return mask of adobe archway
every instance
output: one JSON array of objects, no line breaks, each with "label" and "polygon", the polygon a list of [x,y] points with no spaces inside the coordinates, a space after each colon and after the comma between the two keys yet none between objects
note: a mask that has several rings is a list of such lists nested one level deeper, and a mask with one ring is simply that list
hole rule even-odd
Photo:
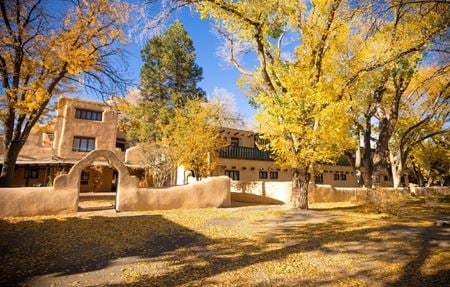
[{"label": "adobe archway", "polygon": [[121,160],[117,156],[115,153],[109,150],[94,150],[89,153],[82,159],[75,164],[70,170],[68,174],[57,176],[54,181],[54,192],[63,192],[67,194],[66,200],[71,203],[72,211],[76,213],[78,206],[81,174],[84,169],[89,166],[98,158],[105,158],[111,166],[117,170],[119,175],[119,182],[117,188],[115,210],[120,211],[120,202],[119,198],[124,191],[137,191],[139,179],[135,176],[131,176],[127,168]]}]

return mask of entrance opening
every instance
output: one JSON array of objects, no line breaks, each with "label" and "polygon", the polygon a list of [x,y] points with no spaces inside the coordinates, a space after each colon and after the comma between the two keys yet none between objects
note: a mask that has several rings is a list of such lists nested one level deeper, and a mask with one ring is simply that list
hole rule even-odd
[{"label": "entrance opening", "polygon": [[113,167],[103,164],[93,164],[83,169],[80,179],[79,188],[80,191],[79,196],[79,206],[78,204],[79,211],[89,211],[102,210],[115,209],[117,189],[119,181],[118,171]]}]

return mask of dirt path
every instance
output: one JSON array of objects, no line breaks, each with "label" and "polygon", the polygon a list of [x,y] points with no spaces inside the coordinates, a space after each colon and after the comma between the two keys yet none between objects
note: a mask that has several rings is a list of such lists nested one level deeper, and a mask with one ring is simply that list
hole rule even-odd
[{"label": "dirt path", "polygon": [[450,229],[433,226],[434,220],[450,218],[450,204],[447,199],[413,202],[403,217],[361,212],[361,208],[348,208],[320,209],[305,211],[288,209],[282,206],[253,206],[222,209],[176,210],[160,212],[117,213],[113,210],[103,210],[92,212],[81,212],[75,216],[54,216],[0,220],[0,286],[246,286],[349,286],[353,285],[388,286],[446,286],[450,279]]}]

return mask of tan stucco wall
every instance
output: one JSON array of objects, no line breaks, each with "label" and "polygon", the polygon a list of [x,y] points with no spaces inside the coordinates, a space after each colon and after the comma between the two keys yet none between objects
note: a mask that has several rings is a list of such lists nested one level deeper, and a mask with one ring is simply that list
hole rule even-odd
[{"label": "tan stucco wall", "polygon": [[128,190],[121,193],[118,199],[120,207],[119,211],[154,210],[159,210],[183,208],[227,207],[231,205],[230,188],[230,178],[223,176],[221,177],[214,177],[208,178],[202,181],[183,186],[176,186],[167,188],[153,189],[140,188],[134,191]]},{"label": "tan stucco wall", "polygon": [[309,191],[308,198],[310,203],[316,203],[339,202],[356,202],[364,200],[367,196],[367,188],[347,188],[339,187],[341,188],[336,188],[330,185],[311,185]]},{"label": "tan stucco wall", "polygon": [[221,136],[226,139],[228,143],[230,143],[232,137],[237,138],[239,138],[239,146],[244,147],[251,147],[251,148],[255,147],[254,142],[254,137],[255,133],[256,132],[237,129],[223,127],[219,130],[221,131]]},{"label": "tan stucco wall", "polygon": [[51,187],[27,187],[23,188],[0,188],[0,217],[17,216],[24,216],[45,215],[75,212],[77,208],[78,193],[74,193],[69,190],[60,190],[56,191]]},{"label": "tan stucco wall", "polygon": [[270,170],[278,172],[278,181],[288,181],[292,179],[292,174],[290,170],[282,169],[278,166],[272,161],[249,160],[226,158],[219,158],[218,163],[213,173],[214,176],[224,175],[226,170],[234,170],[239,171],[241,181],[261,181],[264,179],[259,179],[259,172],[261,169],[268,172],[268,177],[267,181],[275,181],[274,179],[270,179]]},{"label": "tan stucco wall", "polygon": [[[239,171],[240,180],[245,182],[250,181],[292,181],[292,169],[284,169],[279,166],[273,161],[249,160],[226,158],[219,158],[218,163],[213,173],[214,176],[224,175],[226,170],[232,170]],[[323,184],[328,184],[337,187],[356,187],[358,186],[355,173],[351,166],[331,165],[323,165],[317,167],[318,171],[322,172],[323,180]],[[384,181],[384,173],[380,177],[380,186],[392,186],[392,182],[390,180]],[[346,176],[346,180],[334,180],[334,174],[337,173],[341,174],[342,171]],[[259,179],[259,170],[263,170],[268,172],[268,179]],[[270,179],[270,170],[278,172],[278,179]]]},{"label": "tan stucco wall", "polygon": [[424,196],[443,195],[449,195],[450,193],[450,187],[448,186],[444,186],[446,187],[411,187],[411,193],[420,196]]},{"label": "tan stucco wall", "polygon": [[[292,185],[292,181],[282,181],[278,182],[272,181],[231,181],[231,191],[234,193],[239,193],[255,195],[285,203],[289,203],[291,197]],[[238,196],[234,195],[234,200],[239,201]],[[244,198],[256,198],[247,196]]]},{"label": "tan stucco wall", "polygon": [[[112,107],[110,107],[101,102],[91,101],[63,97],[59,100],[58,107],[58,112],[55,125],[55,137],[54,146],[58,157],[69,159],[80,159],[88,153],[84,152],[76,152],[72,151],[73,140],[75,136],[87,137],[91,137],[95,138],[95,149],[100,149],[116,151],[115,147],[117,131],[117,114]],[[75,118],[75,114],[76,108],[84,109],[103,112],[102,121],[95,121]]]},{"label": "tan stucco wall", "polygon": [[52,157],[53,153],[52,143],[49,139],[47,134],[43,132],[39,131],[32,131],[29,136],[26,142],[20,151],[19,156],[24,157],[35,159],[48,159]]},{"label": "tan stucco wall", "polygon": [[131,165],[142,166],[146,165],[145,159],[145,155],[144,154],[141,150],[139,146],[133,146],[135,147],[128,148],[125,152],[125,164]]},{"label": "tan stucco wall", "polygon": [[[267,181],[237,182],[233,181],[231,185],[231,190],[233,193],[232,198],[237,201],[261,203],[269,203],[274,200],[287,204],[290,202],[292,191],[292,182],[275,182]],[[362,188],[335,188],[330,185],[317,185],[311,184],[308,195],[310,203],[329,202],[356,201],[364,199],[366,195],[366,189]],[[249,195],[255,195],[263,198],[258,198],[254,196],[247,196]],[[238,194],[248,194],[244,196]]]}]

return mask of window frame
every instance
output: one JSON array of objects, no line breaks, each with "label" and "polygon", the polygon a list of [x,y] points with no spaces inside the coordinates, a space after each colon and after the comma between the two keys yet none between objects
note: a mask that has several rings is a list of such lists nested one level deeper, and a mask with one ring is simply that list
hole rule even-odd
[{"label": "window frame", "polygon": [[[90,137],[74,136],[72,143],[72,151],[77,152],[89,152],[95,150],[96,140],[96,138],[94,137]],[[82,149],[83,145],[83,140],[87,141],[86,142],[86,148],[84,149]],[[93,141],[92,149],[89,149],[91,141],[92,143]],[[75,142],[77,140],[79,141],[76,149]]]},{"label": "window frame", "polygon": [[27,179],[35,179],[39,178],[39,168],[25,168],[24,174],[24,178]]},{"label": "window frame", "polygon": [[90,175],[88,172],[82,171],[80,178],[80,185],[88,185],[89,181]]},{"label": "window frame", "polygon": [[230,146],[232,146],[239,147],[240,145],[240,138],[238,137],[231,137],[230,140]]},{"label": "window frame", "polygon": [[334,179],[335,181],[339,181],[340,179],[340,174],[337,172],[335,172],[334,175]]},{"label": "window frame", "polygon": [[269,174],[270,179],[278,179],[278,171],[270,171]]},{"label": "window frame", "polygon": [[346,181],[347,180],[346,175],[345,173],[340,173],[340,180],[342,181]]},{"label": "window frame", "polygon": [[263,170],[260,170],[259,173],[259,179],[268,179],[268,172]]},{"label": "window frame", "polygon": [[225,170],[224,176],[225,175],[229,177],[233,180],[238,181],[240,180],[240,172],[237,170]]},{"label": "window frame", "polygon": [[78,119],[96,121],[103,121],[103,111],[98,111],[86,109],[79,108],[75,108],[75,118]]},{"label": "window frame", "polygon": [[323,184],[323,174],[321,173],[319,174],[317,174],[314,179],[314,182],[317,184]]}]

